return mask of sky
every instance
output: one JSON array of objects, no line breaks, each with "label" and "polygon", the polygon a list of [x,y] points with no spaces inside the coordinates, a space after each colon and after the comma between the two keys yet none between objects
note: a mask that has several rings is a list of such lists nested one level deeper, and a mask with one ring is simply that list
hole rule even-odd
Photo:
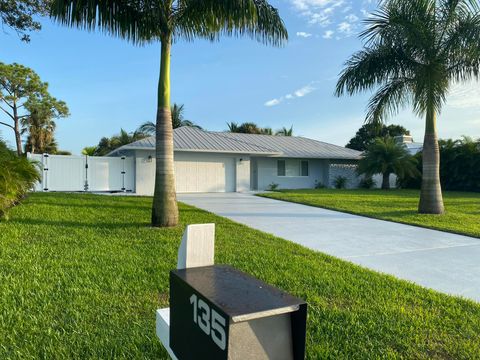
[{"label": "sky", "polygon": [[[335,85],[343,64],[351,54],[361,49],[362,44],[356,36],[363,27],[362,20],[377,7],[375,0],[276,0],[271,2],[279,11],[289,32],[289,40],[285,47],[278,48],[264,45],[248,38],[225,38],[213,43],[201,40],[190,42],[178,41],[172,48],[172,102],[185,105],[185,117],[208,130],[222,131],[227,129],[227,122],[254,122],[261,126],[276,129],[293,126],[294,134],[344,146],[363,123],[369,94],[338,98],[334,96]],[[48,83],[51,95],[68,103],[71,115],[67,118],[58,120],[56,136],[60,149],[80,154],[82,147],[96,145],[101,137],[114,135],[122,128],[130,132],[135,130],[142,122],[155,120],[160,47],[158,42],[140,47],[105,34],[69,28],[43,18],[41,32],[32,34],[30,43],[22,43],[16,34],[6,29],[0,35],[3,50],[0,60],[6,63],[16,62],[32,68]],[[438,120],[440,138],[458,138],[465,134],[480,139],[480,83],[453,85],[445,107]],[[388,123],[401,124],[410,130],[415,141],[422,141],[425,121],[406,110],[389,119]],[[13,132],[5,127],[0,127],[1,136],[13,146],[14,142]]]}]

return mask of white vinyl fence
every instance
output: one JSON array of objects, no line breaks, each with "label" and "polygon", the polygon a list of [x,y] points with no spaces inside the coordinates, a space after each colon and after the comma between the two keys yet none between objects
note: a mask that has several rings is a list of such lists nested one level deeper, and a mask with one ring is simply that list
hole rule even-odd
[{"label": "white vinyl fence", "polygon": [[66,155],[32,154],[29,153],[27,157],[38,162],[42,173],[41,182],[36,185],[35,191],[108,191],[134,191],[135,177],[135,168],[134,159],[130,157],[102,157],[80,156]]}]

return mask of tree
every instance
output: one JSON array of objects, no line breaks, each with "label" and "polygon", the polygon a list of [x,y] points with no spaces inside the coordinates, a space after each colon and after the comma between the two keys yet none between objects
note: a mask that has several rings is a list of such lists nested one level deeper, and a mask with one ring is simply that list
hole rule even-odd
[{"label": "tree", "polygon": [[227,123],[228,129],[229,132],[234,133],[254,134],[269,135],[273,135],[273,131],[272,129],[268,127],[264,128],[260,127],[256,124],[251,122],[245,122],[241,124],[240,125],[234,122],[229,122],[231,123]]},{"label": "tree", "polygon": [[[99,142],[97,146],[93,147],[95,148],[93,155],[98,156],[103,156],[124,145],[143,139],[149,135],[138,130],[132,133],[129,133],[122,128],[119,133],[109,138],[107,137],[102,137]],[[90,152],[92,147],[88,147],[83,150],[89,149]]]},{"label": "tree", "polygon": [[346,146],[348,148],[360,151],[366,150],[367,146],[373,142],[375,138],[388,136],[393,137],[404,135],[410,135],[410,132],[405,128],[399,125],[391,125],[387,126],[381,123],[366,123],[358,130],[353,138],[349,142]]},{"label": "tree", "polygon": [[[177,105],[175,102],[171,108],[172,121],[172,125],[173,129],[175,129],[184,126],[188,126],[196,128],[201,129],[201,127],[193,122],[185,119],[183,115],[184,109],[184,105]],[[149,121],[142,124],[137,130],[142,133],[150,135],[155,135],[156,128],[156,124]]]},{"label": "tree", "polygon": [[437,129],[437,116],[444,105],[449,88],[453,81],[466,81],[480,76],[480,13],[478,0],[388,0],[381,3],[379,10],[366,20],[367,28],[360,36],[365,42],[364,49],[356,53],[348,60],[337,84],[336,94],[339,96],[345,93],[352,95],[358,92],[379,87],[368,104],[367,122],[382,122],[389,115],[410,104],[417,114],[425,117],[425,132],[423,152],[423,171],[421,192],[418,209],[420,213],[443,214],[444,208],[439,173],[440,164]]},{"label": "tree", "polygon": [[48,2],[41,0],[4,0],[0,2],[0,20],[1,24],[11,28],[19,35],[22,41],[29,42],[30,38],[28,32],[41,30],[41,24],[33,18],[36,15],[48,15]]},{"label": "tree", "polygon": [[362,158],[359,162],[357,172],[361,175],[365,175],[371,177],[376,174],[382,174],[382,189],[390,189],[390,174],[395,174],[400,178],[417,176],[418,174],[416,167],[417,162],[404,145],[398,143],[391,137],[384,138],[376,138],[373,143],[368,146]]},{"label": "tree", "polygon": [[76,25],[89,29],[97,27],[114,35],[130,40],[134,43],[140,44],[160,40],[161,47],[156,126],[156,157],[155,186],[151,221],[153,226],[174,226],[178,224],[178,209],[176,199],[173,154],[173,136],[170,104],[170,62],[171,46],[174,39],[182,38],[192,40],[197,37],[215,41],[222,35],[248,35],[261,41],[275,45],[281,45],[287,38],[287,32],[277,10],[265,0],[157,0],[147,1],[133,0],[129,1],[115,0],[53,0],[52,16],[68,25]]},{"label": "tree", "polygon": [[87,146],[82,149],[82,153],[83,155],[94,156],[96,152],[97,148],[97,146]]},{"label": "tree", "polygon": [[276,132],[275,135],[280,136],[293,136],[293,125],[289,128],[291,129],[286,129],[288,128],[284,127]]},{"label": "tree", "polygon": [[42,115],[51,118],[56,118],[68,116],[68,109],[66,105],[63,101],[59,101],[50,95],[48,91],[48,84],[41,81],[38,75],[31,69],[15,63],[11,65],[0,63],[0,109],[9,119],[11,123],[0,121],[0,124],[10,128],[14,131],[17,151],[18,156],[22,154],[21,130],[20,125],[25,122],[27,118],[31,118],[31,114],[36,112]]},{"label": "tree", "polygon": [[42,101],[29,104],[30,113],[21,119],[22,130],[21,131],[22,134],[27,133],[28,135],[25,146],[25,151],[33,153],[57,153],[57,145],[54,136],[56,125],[54,118],[63,117],[68,116],[68,109],[65,103],[61,102],[52,103],[50,99],[42,99]]}]

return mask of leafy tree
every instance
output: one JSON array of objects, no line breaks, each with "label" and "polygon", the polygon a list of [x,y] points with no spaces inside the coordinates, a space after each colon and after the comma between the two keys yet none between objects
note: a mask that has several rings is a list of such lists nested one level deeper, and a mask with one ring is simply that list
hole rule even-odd
[{"label": "leafy tree", "polygon": [[[172,124],[173,129],[185,126],[195,127],[196,128],[201,129],[201,127],[193,122],[185,119],[183,114],[184,112],[184,104],[178,105],[175,102],[171,108]],[[156,131],[156,124],[152,122],[145,122],[136,130],[140,132],[149,135],[155,135]]]},{"label": "leafy tree", "polygon": [[397,143],[394,139],[390,137],[384,138],[376,138],[373,143],[369,145],[364,153],[364,157],[359,162],[357,172],[361,175],[365,175],[369,178],[376,174],[382,174],[382,189],[390,189],[390,184],[389,178],[391,174],[396,174],[399,178],[403,178],[407,176],[413,177],[419,174],[416,168],[416,160],[409,152],[407,148],[402,144]]},{"label": "leafy tree", "polygon": [[147,1],[133,0],[129,1],[115,0],[54,0],[52,15],[66,25],[76,25],[89,29],[97,27],[112,34],[129,40],[138,44],[160,40],[161,47],[156,126],[156,163],[155,186],[151,221],[153,226],[174,226],[178,224],[178,210],[176,201],[173,152],[173,136],[170,103],[170,59],[172,40],[183,38],[189,40],[199,37],[213,41],[218,39],[221,35],[248,35],[266,43],[281,45],[287,38],[287,32],[277,10],[265,0],[162,0]]},{"label": "leafy tree", "polygon": [[275,135],[280,136],[293,136],[293,125],[289,128],[291,129],[286,129],[288,128],[284,127],[276,132]]},{"label": "leafy tree", "polygon": [[18,156],[22,154],[21,127],[22,122],[25,126],[27,121],[32,118],[31,113],[37,113],[33,116],[42,116],[50,119],[64,117],[68,115],[68,109],[66,105],[63,101],[59,101],[50,95],[48,91],[48,84],[41,81],[38,75],[31,69],[15,63],[11,65],[0,63],[0,110],[6,115],[10,122],[0,121],[0,124],[8,127],[14,131]]},{"label": "leafy tree", "polygon": [[387,0],[380,3],[380,9],[366,20],[367,28],[360,36],[365,42],[365,48],[353,55],[347,62],[338,82],[336,92],[338,96],[345,93],[352,95],[358,92],[380,87],[369,102],[367,118],[368,122],[380,122],[389,115],[410,104],[416,113],[426,118],[423,154],[423,172],[419,208],[420,213],[440,214],[444,212],[444,207],[439,175],[440,161],[436,119],[444,104],[451,84],[455,81],[462,82],[473,78],[478,79],[480,75],[480,13],[478,0]]},{"label": "leafy tree", "polygon": [[353,138],[349,142],[346,146],[348,148],[360,151],[364,151],[367,147],[369,145],[373,142],[375,138],[380,137],[384,137],[388,136],[393,137],[404,135],[410,135],[410,132],[405,128],[399,125],[389,125],[387,126],[381,123],[376,124],[374,123],[366,123],[358,130]]},{"label": "leafy tree", "polygon": [[41,23],[33,18],[37,15],[48,15],[48,2],[43,0],[2,0],[0,3],[0,20],[1,24],[13,29],[20,37],[22,41],[29,42],[30,38],[28,32],[41,30]]},{"label": "leafy tree", "polygon": [[[93,155],[98,156],[102,156],[106,155],[116,149],[120,147],[142,139],[148,136],[148,135],[138,130],[132,133],[129,133],[122,128],[119,133],[109,138],[107,137],[102,137],[98,144],[95,148]],[[83,149],[90,149],[94,147],[88,147]]]},{"label": "leafy tree", "polygon": [[236,122],[229,122],[231,123],[227,123],[228,129],[229,132],[234,133],[254,134],[269,135],[273,135],[273,131],[271,128],[267,127],[263,128],[258,126],[257,124],[250,122],[245,122],[241,124],[237,124]]}]

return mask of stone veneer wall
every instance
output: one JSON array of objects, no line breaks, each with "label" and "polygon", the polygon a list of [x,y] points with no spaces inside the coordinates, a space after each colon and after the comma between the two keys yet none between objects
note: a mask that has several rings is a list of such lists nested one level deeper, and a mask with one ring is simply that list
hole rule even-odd
[{"label": "stone veneer wall", "polygon": [[358,188],[359,183],[362,179],[356,173],[357,165],[352,163],[331,163],[329,169],[329,182],[328,186],[331,188],[335,188],[335,179],[340,176],[347,178],[346,188],[349,189]]}]

